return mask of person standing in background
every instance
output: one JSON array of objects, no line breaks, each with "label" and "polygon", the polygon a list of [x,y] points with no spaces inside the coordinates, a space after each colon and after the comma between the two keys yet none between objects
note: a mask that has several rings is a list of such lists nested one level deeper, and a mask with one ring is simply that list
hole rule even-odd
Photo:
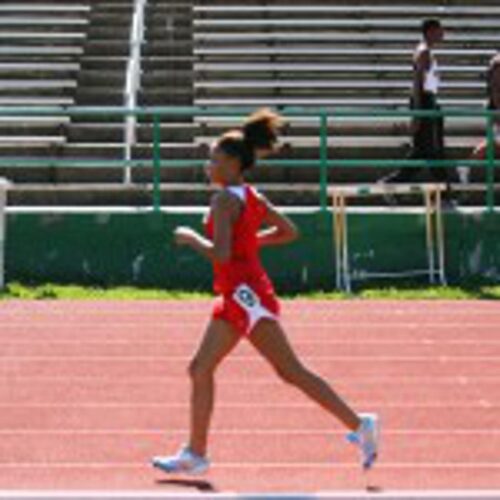
[{"label": "person standing in background", "polygon": [[[423,40],[417,45],[413,58],[413,82],[410,100],[410,110],[433,110],[437,111],[441,109],[438,103],[438,93],[440,85],[440,77],[438,64],[433,52],[434,47],[444,40],[444,30],[439,19],[428,19],[422,22]],[[412,149],[407,159],[422,160],[445,160],[444,135],[444,121],[442,117],[415,117],[412,121],[411,129],[412,135]],[[381,182],[409,182],[421,171],[422,167],[404,167],[383,178]],[[430,172],[435,181],[446,183],[449,191],[449,184],[456,179],[456,172],[443,167],[430,167]]]}]

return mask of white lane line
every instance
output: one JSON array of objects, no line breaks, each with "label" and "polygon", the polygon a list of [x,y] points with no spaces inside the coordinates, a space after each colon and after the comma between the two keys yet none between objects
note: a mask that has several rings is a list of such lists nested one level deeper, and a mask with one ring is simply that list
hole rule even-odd
[{"label": "white lane line", "polygon": [[440,500],[444,499],[477,500],[496,499],[500,498],[500,490],[432,490],[420,491],[408,490],[378,491],[374,493],[364,490],[332,491],[321,491],[309,493],[265,493],[203,492],[203,494],[195,493],[147,491],[91,491],[68,490],[14,491],[5,490],[0,492],[0,498],[15,500],[61,500],[65,499],[72,500],[155,500],[162,499],[191,500],[195,498],[237,500],[319,500],[323,499],[342,500],[356,500],[368,498],[377,498],[399,500]]},{"label": "white lane line", "polygon": [[[373,376],[355,376],[350,377],[334,377],[335,384],[346,384],[353,385],[357,384],[380,385],[403,385],[408,384],[412,385],[433,384],[452,385],[461,384],[500,383],[500,376],[438,376],[434,377],[416,376],[381,377]],[[170,375],[160,376],[131,376],[124,382],[124,377],[108,376],[21,376],[0,374],[0,380],[8,380],[14,382],[73,382],[129,383],[144,383],[159,384],[190,382],[187,375],[174,376]],[[239,386],[243,383],[247,385],[275,385],[280,384],[279,380],[273,377],[263,378],[234,377],[229,380],[222,378],[217,381],[218,385]]]},{"label": "white lane line", "polygon": [[[123,321],[104,317],[91,320],[87,317],[82,319],[70,316],[71,325],[57,323],[63,319],[68,321],[68,314],[61,318],[38,319],[34,317],[29,320],[9,320],[3,319],[0,324],[4,328],[24,328],[29,331],[42,328],[50,330],[55,335],[61,332],[77,332],[79,328],[88,328],[101,331],[111,331],[121,327],[133,327],[142,330],[151,328],[160,329],[164,331],[177,328],[181,331],[189,327],[202,331],[207,318],[201,316],[199,320],[185,320],[173,321],[168,318],[161,320],[149,321],[146,315],[141,319]],[[314,320],[303,320],[299,321],[283,319],[282,324],[287,328],[294,329],[299,328],[314,331],[320,328],[349,328],[355,331],[361,329],[380,329],[384,330],[391,329],[409,328],[421,331],[425,328],[441,329],[456,328],[460,329],[471,328],[481,329],[497,327],[500,320],[499,314],[495,315],[491,321],[485,321],[484,314],[476,321],[467,321],[467,315],[465,321],[456,321],[457,315],[453,314],[455,319],[451,321],[447,320],[417,321],[395,321],[391,316],[368,322],[358,321],[354,314],[351,321],[344,320],[340,321],[334,315],[330,318],[324,318],[320,321]],[[121,332],[115,331],[117,335]]]},{"label": "white lane line", "polygon": [[[455,356],[439,354],[431,354],[427,356],[327,356],[302,356],[301,358],[305,360],[316,361],[332,361],[349,362],[358,361],[384,363],[395,362],[456,362],[475,363],[479,362],[484,363],[500,363],[500,356]],[[188,362],[192,356],[169,355],[161,356],[63,356],[56,356],[0,356],[0,362],[17,362],[21,361],[34,362],[58,361],[75,362],[122,362],[126,361],[141,362],[158,362],[177,361]],[[239,355],[229,356],[228,361],[243,362],[247,363],[249,362],[262,361],[262,357],[257,354],[252,355]]]},{"label": "white lane line", "polygon": [[[282,469],[286,468],[297,469],[326,469],[334,471],[338,468],[360,470],[360,465],[356,462],[348,463],[330,462],[315,462],[309,461],[307,462],[216,462],[211,465],[215,468],[234,469]],[[144,462],[24,462],[0,462],[0,468],[19,469],[39,468],[54,469],[72,469],[76,468],[95,469],[140,469],[149,468],[150,464],[146,461]],[[376,469],[433,469],[437,468],[444,469],[491,469],[500,470],[500,462],[379,462]]]},{"label": "white lane line", "polygon": [[[328,339],[303,339],[293,342],[297,346],[308,345],[334,346],[338,345],[357,346],[376,346],[380,345],[387,346],[412,346],[431,345],[435,347],[448,346],[481,346],[500,345],[500,339],[478,339],[472,337],[468,339],[443,339],[423,337],[417,339],[411,338],[403,340],[399,339],[395,340],[387,339],[351,339],[346,338]],[[54,340],[50,341],[50,348],[61,346],[82,347],[82,346],[89,347],[119,346],[130,347],[130,341],[121,339],[115,340],[106,339],[100,340],[78,340],[74,339]],[[134,341],[134,346],[161,346],[165,348],[172,346],[192,347],[196,339],[186,340],[181,338],[172,340],[165,335],[165,338],[154,340],[140,340]],[[47,340],[38,338],[30,340],[17,339],[15,340],[7,340],[1,344],[5,349],[7,347],[30,346],[47,346]]]},{"label": "white lane line", "polygon": [[[87,436],[92,435],[111,435],[115,436],[140,435],[148,435],[177,436],[186,434],[187,429],[130,429],[124,428],[114,429],[19,429],[0,429],[0,435],[15,436],[37,435],[56,436],[79,435]],[[335,435],[344,436],[346,431],[328,429],[330,428],[316,429],[246,429],[213,429],[210,435],[231,436],[249,435],[266,436],[331,436]],[[393,429],[384,428],[384,435],[401,435],[438,436],[488,436],[500,435],[500,428],[475,429]]]},{"label": "white lane line", "polygon": [[[152,403],[138,402],[96,402],[74,403],[0,403],[0,409],[59,409],[63,410],[74,409],[135,409],[139,408],[180,409],[190,409],[189,403],[171,403],[167,401],[165,402]],[[466,409],[496,409],[500,407],[500,401],[495,403],[484,400],[476,400],[470,399],[460,403],[449,403],[441,401],[428,401],[423,403],[401,402],[354,401],[356,405],[371,407],[379,409],[384,408],[443,409],[455,410]],[[309,402],[301,403],[224,403],[222,402],[217,404],[217,408],[236,409],[251,409],[255,410],[266,409],[316,409],[317,405]]]}]

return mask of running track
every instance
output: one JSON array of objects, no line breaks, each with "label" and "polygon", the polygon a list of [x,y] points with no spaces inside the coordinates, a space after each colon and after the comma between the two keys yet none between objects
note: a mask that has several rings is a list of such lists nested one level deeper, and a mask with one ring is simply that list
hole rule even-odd
[{"label": "running track", "polygon": [[378,410],[384,422],[384,440],[379,468],[367,475],[360,473],[354,448],[344,442],[342,428],[294,389],[282,384],[245,342],[241,344],[218,372],[218,398],[214,417],[211,450],[214,468],[202,481],[169,479],[147,465],[151,455],[174,451],[186,437],[189,385],[184,371],[210,310],[210,302],[0,302],[0,336],[2,344],[0,368],[0,490],[135,490],[183,494],[200,491],[233,492],[299,492],[350,491],[447,490],[500,489],[500,304],[493,302],[345,302],[297,301],[284,303],[283,321],[293,344],[309,366],[325,376],[359,410]]}]

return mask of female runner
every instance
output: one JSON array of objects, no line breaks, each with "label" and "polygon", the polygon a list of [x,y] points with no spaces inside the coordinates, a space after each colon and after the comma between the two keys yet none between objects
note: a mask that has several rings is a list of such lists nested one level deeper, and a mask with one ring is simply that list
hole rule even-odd
[{"label": "female runner", "polygon": [[206,237],[187,227],[178,227],[175,232],[176,244],[190,247],[212,262],[214,270],[214,290],[220,297],[216,303],[202,342],[189,367],[192,384],[190,434],[189,443],[172,456],[153,458],[152,465],[168,473],[201,474],[207,470],[210,464],[207,454],[208,431],[213,408],[215,387],[214,375],[217,367],[242,338],[246,338],[271,365],[284,381],[295,386],[337,419],[349,429],[348,440],[360,447],[362,468],[369,469],[377,458],[379,422],[376,414],[357,414],[338,396],[326,382],[302,364],[289,343],[279,321],[279,305],[272,284],[260,262],[259,251],[260,247],[287,244],[298,238],[297,230],[292,222],[253,187],[245,183],[244,174],[253,168],[257,158],[264,157],[275,148],[281,117],[268,110],[260,110],[248,118],[241,129],[232,130],[222,135],[212,146],[207,171],[210,182],[221,188],[213,197],[206,223]]}]

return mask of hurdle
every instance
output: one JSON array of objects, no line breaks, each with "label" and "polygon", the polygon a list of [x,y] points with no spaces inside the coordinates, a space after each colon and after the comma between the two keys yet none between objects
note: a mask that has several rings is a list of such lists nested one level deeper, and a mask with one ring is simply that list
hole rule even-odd
[{"label": "hurdle", "polygon": [[4,268],[5,260],[5,245],[6,223],[6,217],[7,195],[10,184],[6,179],[0,177],[0,290],[3,290],[5,285],[5,272]]},{"label": "hurdle", "polygon": [[[430,284],[435,284],[437,279],[441,285],[446,285],[444,226],[442,212],[442,193],[447,187],[443,184],[386,184],[380,183],[371,185],[337,185],[328,187],[328,193],[332,198],[334,247],[335,251],[336,287],[349,293],[352,291],[352,283],[355,279],[376,278],[405,277],[424,275],[428,275]],[[410,270],[403,272],[365,272],[360,276],[356,276],[351,269],[349,254],[348,233],[347,202],[348,198],[387,195],[395,195],[421,194],[423,198],[426,222],[426,240],[425,244],[428,266],[427,270]]]}]

